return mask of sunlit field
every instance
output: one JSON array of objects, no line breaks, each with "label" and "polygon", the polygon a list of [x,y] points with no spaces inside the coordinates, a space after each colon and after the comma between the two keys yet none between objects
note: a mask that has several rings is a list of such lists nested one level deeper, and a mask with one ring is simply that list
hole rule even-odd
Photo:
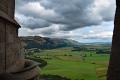
[{"label": "sunlit field", "polygon": [[42,50],[39,52],[34,53],[33,55],[28,55],[31,57],[37,57],[35,58],[39,57],[45,60],[48,64],[46,66],[42,67],[41,74],[49,74],[58,75],[69,78],[73,80],[106,80],[107,66],[108,68],[109,58],[109,54],[96,54],[96,52],[94,51],[70,51],[74,48],[70,47],[64,47],[66,48],[62,48],[50,50]]}]

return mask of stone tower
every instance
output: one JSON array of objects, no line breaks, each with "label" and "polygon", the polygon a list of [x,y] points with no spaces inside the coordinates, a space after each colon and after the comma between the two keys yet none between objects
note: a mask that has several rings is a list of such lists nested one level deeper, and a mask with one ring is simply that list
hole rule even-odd
[{"label": "stone tower", "polygon": [[120,80],[120,0],[116,0],[116,7],[117,5],[116,11],[114,23],[114,29],[113,36],[112,47],[111,52],[109,65],[107,75],[107,80]]},{"label": "stone tower", "polygon": [[40,72],[40,68],[37,66],[35,62],[29,60],[25,60],[24,57],[23,47],[21,45],[18,35],[18,30],[20,27],[20,25],[15,21],[14,16],[15,4],[15,0],[0,0],[0,80],[2,79],[5,80],[14,80],[12,79],[6,79],[6,75],[9,74],[9,75],[15,77],[13,76],[19,77],[19,78],[24,80],[28,79],[33,80],[38,80],[39,78],[38,76]]},{"label": "stone tower", "polygon": [[15,71],[20,69],[24,67],[24,56],[22,52],[21,47],[20,41],[18,37],[18,28],[20,28],[20,26],[14,19],[14,0],[9,1],[7,0],[1,0],[0,3],[0,50],[1,48],[0,53],[0,64],[3,64],[1,65],[0,66],[0,75],[3,71],[7,71],[9,72],[14,70]]}]

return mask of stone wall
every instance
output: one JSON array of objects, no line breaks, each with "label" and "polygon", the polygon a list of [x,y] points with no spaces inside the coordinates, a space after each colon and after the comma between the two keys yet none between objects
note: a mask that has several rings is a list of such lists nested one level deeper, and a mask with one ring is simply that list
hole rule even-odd
[{"label": "stone wall", "polygon": [[18,34],[18,29],[20,26],[14,19],[14,12],[15,0],[0,0],[0,74],[4,72],[5,71],[10,72],[17,71],[23,68],[24,66],[24,57],[23,48],[21,46],[20,39],[19,41]]},{"label": "stone wall", "polygon": [[18,28],[14,26],[10,25],[6,25],[6,65],[7,71],[12,71],[10,70],[14,71],[12,70],[17,71],[23,68],[24,66],[24,53],[21,53],[22,47],[21,49],[21,44],[17,34],[18,34]]},{"label": "stone wall", "polygon": [[110,60],[108,68],[107,76],[107,80],[120,80],[120,0],[116,0],[116,7],[117,5],[116,10],[114,24],[114,29],[113,33],[112,46],[110,57]]},{"label": "stone wall", "polygon": [[[32,63],[30,66],[26,67],[25,66],[26,62],[25,64],[24,56],[24,52],[23,48],[24,49],[21,44],[18,36],[18,30],[20,26],[15,20],[14,17],[14,12],[15,0],[0,0],[0,80],[2,79],[3,80],[12,80],[10,79],[19,80],[39,80],[39,77],[40,69],[37,65],[36,62],[30,61],[27,62]],[[17,77],[14,77],[15,76]]]},{"label": "stone wall", "polygon": [[5,72],[5,70],[9,72],[13,71],[17,71],[23,68],[24,66],[24,58],[23,47],[22,49],[21,44],[17,34],[18,34],[18,27],[15,26],[11,24],[0,21],[0,50],[1,48],[0,53],[0,64],[3,64],[1,65],[0,66],[0,75],[4,70]]},{"label": "stone wall", "polygon": [[0,22],[0,74],[5,71],[5,27],[4,23]]},{"label": "stone wall", "polygon": [[14,9],[15,3],[14,5],[15,0],[0,0],[0,10],[1,10],[5,13],[12,17],[14,17]]}]

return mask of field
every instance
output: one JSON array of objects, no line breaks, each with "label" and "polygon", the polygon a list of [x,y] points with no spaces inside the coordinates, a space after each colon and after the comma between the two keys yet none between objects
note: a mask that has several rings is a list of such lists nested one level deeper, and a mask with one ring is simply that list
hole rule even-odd
[{"label": "field", "polygon": [[[49,74],[58,75],[69,78],[73,80],[106,80],[107,66],[108,68],[109,58],[109,54],[96,54],[96,51],[92,50],[94,51],[72,51],[73,49],[73,47],[66,47],[57,49],[49,50],[41,50],[38,52],[33,53],[35,54],[29,55],[27,53],[27,56],[34,57],[40,57],[44,59],[44,60],[48,62],[48,64],[44,67],[42,68],[41,73],[42,74]],[[96,48],[101,49],[105,49],[106,47],[102,47],[98,46],[97,47],[93,46],[91,46],[93,50],[93,47]],[[108,48],[106,49],[110,49],[110,47],[107,47]],[[27,52],[31,50],[27,50],[26,52]],[[87,49],[89,48],[87,45]]]}]

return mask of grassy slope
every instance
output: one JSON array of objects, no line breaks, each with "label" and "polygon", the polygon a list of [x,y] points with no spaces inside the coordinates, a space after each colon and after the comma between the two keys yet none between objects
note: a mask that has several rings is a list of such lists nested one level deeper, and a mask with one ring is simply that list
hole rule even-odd
[{"label": "grassy slope", "polygon": [[[98,53],[97,56],[96,55],[94,55],[90,57],[89,55],[88,57],[85,57],[85,60],[86,62],[91,63],[95,62],[96,64],[101,64],[102,65],[108,66],[108,63],[109,63],[109,54],[100,54],[100,55]],[[103,55],[101,56],[101,55]]]},{"label": "grassy slope", "polygon": [[[48,64],[47,66],[43,68],[41,74],[49,74],[60,75],[65,77],[65,76],[72,79],[73,80],[77,79],[82,80],[80,79],[89,80],[106,80],[106,77],[101,75],[106,75],[107,69],[109,58],[109,54],[95,54],[95,52],[73,52],[72,53],[71,48],[61,48],[61,49],[45,50],[44,51],[39,53],[35,53],[34,56],[36,56],[44,58],[47,57],[52,58],[54,59],[48,60],[47,59]],[[84,57],[85,61],[84,62],[82,58],[78,58],[78,56],[85,55],[86,53],[87,57]],[[95,62],[95,64],[91,64],[91,63]],[[66,54],[68,56],[63,56]],[[92,54],[92,56],[89,55]],[[73,55],[71,56],[68,55]],[[57,56],[54,56],[55,55]]]},{"label": "grassy slope", "polygon": [[[55,74],[60,75],[65,77],[65,76],[72,79],[72,80],[77,79],[82,80],[80,79],[89,80],[87,79],[92,80],[99,80],[99,78],[97,74],[96,75],[96,70],[94,69],[102,67],[100,66],[102,65],[98,65],[86,63],[81,62],[67,61],[61,60],[53,59],[51,60],[47,60],[47,61],[49,64],[44,68],[42,70],[41,74]],[[99,71],[101,71],[100,69]]]}]

